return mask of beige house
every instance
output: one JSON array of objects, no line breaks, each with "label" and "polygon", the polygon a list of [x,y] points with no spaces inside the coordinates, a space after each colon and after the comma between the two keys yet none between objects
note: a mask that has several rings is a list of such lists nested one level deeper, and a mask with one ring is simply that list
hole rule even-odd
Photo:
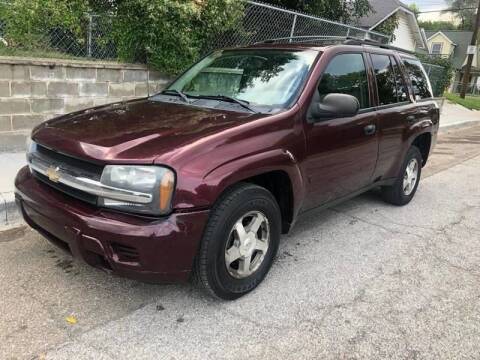
[{"label": "beige house", "polygon": [[[450,59],[453,64],[456,71],[452,87],[458,87],[458,85],[463,79],[463,71],[467,61],[467,50],[471,40],[472,35],[472,31],[441,30],[436,32],[430,31],[425,32],[427,38],[428,50],[431,55]],[[477,47],[477,52],[474,56],[471,73],[469,78],[469,82],[471,86],[471,91],[473,91],[475,87],[480,90],[480,58]],[[452,90],[457,90],[456,88]]]},{"label": "beige house", "polygon": [[429,53],[433,55],[448,58],[450,58],[453,54],[457,45],[445,35],[442,31],[439,31],[427,38]]}]

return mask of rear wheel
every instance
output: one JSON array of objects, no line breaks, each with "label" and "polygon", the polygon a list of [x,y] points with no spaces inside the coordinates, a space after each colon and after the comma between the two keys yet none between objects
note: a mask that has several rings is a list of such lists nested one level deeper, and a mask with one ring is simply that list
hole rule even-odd
[{"label": "rear wheel", "polygon": [[281,216],[279,207],[275,199],[269,191],[261,187],[250,184],[240,184],[227,191],[219,200],[212,210],[204,234],[194,269],[197,280],[213,295],[222,299],[231,300],[238,298],[251,291],[264,279],[272,264],[278,248],[281,229]]},{"label": "rear wheel", "polygon": [[422,156],[418,148],[413,145],[408,151],[402,167],[401,175],[398,177],[393,185],[388,187],[382,187],[382,197],[387,202],[399,206],[408,204],[414,196],[419,184],[422,167]]}]

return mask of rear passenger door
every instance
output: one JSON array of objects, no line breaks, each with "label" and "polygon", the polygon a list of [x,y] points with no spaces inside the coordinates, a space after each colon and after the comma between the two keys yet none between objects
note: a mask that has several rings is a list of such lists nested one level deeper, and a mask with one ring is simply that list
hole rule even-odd
[{"label": "rear passenger door", "polygon": [[396,177],[397,173],[398,164],[403,155],[405,142],[408,137],[408,122],[414,118],[416,113],[416,106],[413,102],[409,93],[406,79],[401,70],[399,62],[395,57],[388,53],[370,53],[369,58],[374,72],[376,87],[377,112],[379,139],[379,153],[377,165],[375,171],[374,178],[378,180]]}]

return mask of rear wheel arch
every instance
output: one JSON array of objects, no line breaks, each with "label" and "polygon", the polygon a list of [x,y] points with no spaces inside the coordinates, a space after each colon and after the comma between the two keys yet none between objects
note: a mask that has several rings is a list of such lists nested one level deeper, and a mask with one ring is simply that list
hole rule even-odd
[{"label": "rear wheel arch", "polygon": [[427,162],[429,155],[431,147],[432,139],[432,135],[429,131],[425,133],[420,134],[414,138],[411,144],[413,146],[417,147],[419,150],[422,156],[422,166],[425,166]]}]

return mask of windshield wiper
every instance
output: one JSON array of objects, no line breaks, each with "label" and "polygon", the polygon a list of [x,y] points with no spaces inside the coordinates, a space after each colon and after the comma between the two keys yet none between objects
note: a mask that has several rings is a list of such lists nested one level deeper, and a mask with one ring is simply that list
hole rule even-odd
[{"label": "windshield wiper", "polygon": [[190,100],[189,100],[187,95],[181,91],[180,91],[176,89],[168,89],[161,92],[163,94],[172,94],[177,95],[183,99],[186,103],[190,104]]},{"label": "windshield wiper", "polygon": [[248,101],[239,99],[232,97],[224,95],[199,95],[195,97],[201,98],[218,100],[225,101],[233,103],[235,103],[248,110],[252,112],[257,114],[259,112],[250,107]]}]

